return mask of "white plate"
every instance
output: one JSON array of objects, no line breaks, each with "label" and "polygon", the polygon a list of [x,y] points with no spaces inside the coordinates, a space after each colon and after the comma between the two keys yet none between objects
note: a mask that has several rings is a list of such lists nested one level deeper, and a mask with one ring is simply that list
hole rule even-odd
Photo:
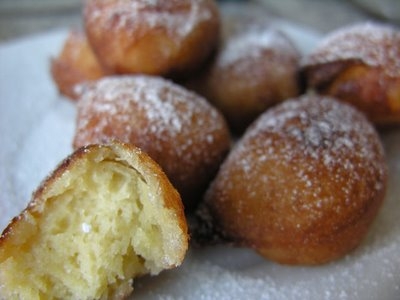
[{"label": "white plate", "polygon": [[[400,163],[400,129],[383,135],[390,168],[390,178],[387,199],[377,219],[364,242],[356,251],[342,259],[327,265],[312,267],[298,267],[282,266],[263,259],[250,250],[220,247],[197,250],[190,250],[184,263],[180,268],[170,271],[166,271],[156,277],[146,277],[135,281],[134,299],[364,299],[400,299]],[[49,58],[57,54],[66,36],[66,31],[62,30],[15,41],[0,45],[0,227],[5,227],[8,221],[25,207],[30,198],[31,193],[51,170],[66,156],[72,151],[71,144],[74,129],[75,109],[72,103],[59,96],[49,74]],[[307,51],[317,40],[317,36],[312,32],[282,21],[279,25],[291,35],[303,51]]]}]

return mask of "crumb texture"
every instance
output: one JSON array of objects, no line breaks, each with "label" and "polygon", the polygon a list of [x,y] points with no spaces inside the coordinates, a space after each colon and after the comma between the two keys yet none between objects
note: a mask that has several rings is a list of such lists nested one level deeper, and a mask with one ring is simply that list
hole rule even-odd
[{"label": "crumb texture", "polygon": [[2,286],[0,291],[2,299],[121,299],[132,291],[133,278],[142,274],[158,274],[161,270],[181,264],[182,247],[185,243],[185,234],[179,224],[174,211],[165,207],[161,188],[144,174],[125,161],[108,155],[88,154],[87,158],[81,159],[59,177],[42,193],[40,198],[32,201],[30,207],[22,214],[8,233],[3,234],[3,242],[0,252],[0,278]]}]

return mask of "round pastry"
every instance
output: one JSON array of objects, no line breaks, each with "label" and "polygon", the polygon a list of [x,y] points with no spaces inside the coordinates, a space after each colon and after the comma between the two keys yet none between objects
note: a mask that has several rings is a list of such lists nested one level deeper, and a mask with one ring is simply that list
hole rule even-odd
[{"label": "round pastry", "polygon": [[328,35],[306,59],[302,68],[307,85],[320,93],[330,95],[352,104],[365,113],[371,121],[378,125],[387,125],[400,124],[400,30],[391,26],[372,23],[365,23],[343,28]]},{"label": "round pastry", "polygon": [[77,127],[74,142],[74,148],[89,144],[106,142],[116,139],[136,145],[149,154],[153,159],[159,163],[181,195],[186,207],[192,207],[212,178],[230,147],[230,135],[225,121],[221,114],[204,99],[169,81],[158,77],[136,75],[104,78],[87,86],[78,103]]},{"label": "round pastry", "polygon": [[65,95],[75,101],[78,96],[75,90],[76,85],[87,81],[99,79],[105,75],[105,73],[96,58],[84,34],[79,31],[71,31],[65,41],[62,49],[58,57],[52,59],[51,64],[51,74],[61,94]]},{"label": "round pastry", "polygon": [[188,247],[187,225],[180,196],[161,169],[153,160],[140,150],[132,146],[115,142],[108,145],[93,145],[79,149],[64,161],[42,184],[37,190],[28,206],[3,232],[0,239],[0,294],[2,299],[124,299],[133,291],[132,282],[135,277],[145,274],[155,274],[181,264]]},{"label": "round pastry", "polygon": [[237,245],[252,247],[266,258],[285,264],[321,264],[339,258],[360,244],[384,199],[387,179],[387,172],[382,145],[374,128],[360,112],[349,105],[324,96],[304,96],[283,103],[266,112],[255,121],[228,156],[206,194],[202,210],[208,213],[218,234]]},{"label": "round pastry", "polygon": [[145,0],[87,0],[84,6],[84,23],[89,40],[103,66],[112,73],[140,73],[154,75],[174,75],[187,72],[197,68],[210,54],[216,45],[219,34],[219,13],[218,8],[214,0],[149,1]]},{"label": "round pastry", "polygon": [[232,21],[224,18],[224,38],[220,49],[214,61],[201,77],[189,82],[188,86],[204,96],[222,112],[233,130],[240,133],[259,115],[268,108],[290,97],[297,96],[300,92],[298,74],[300,55],[291,40],[282,32],[263,22],[240,22],[239,26],[232,26]]}]

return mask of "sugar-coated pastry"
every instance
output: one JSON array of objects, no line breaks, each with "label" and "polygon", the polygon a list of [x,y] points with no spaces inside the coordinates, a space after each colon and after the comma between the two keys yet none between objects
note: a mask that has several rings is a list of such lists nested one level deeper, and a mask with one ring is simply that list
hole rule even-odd
[{"label": "sugar-coated pastry", "polygon": [[74,30],[69,32],[62,49],[57,57],[52,59],[51,64],[51,75],[61,94],[75,101],[78,96],[75,90],[77,84],[81,84],[87,81],[98,79],[106,75],[103,69],[100,65],[89,44],[83,32]]},{"label": "sugar-coated pastry", "polygon": [[115,142],[107,145],[92,145],[79,149],[64,161],[41,185],[35,192],[31,201],[25,210],[11,222],[3,232],[0,239],[0,299],[124,299],[133,291],[132,283],[135,277],[145,274],[157,274],[163,270],[180,265],[184,258],[188,245],[187,225],[180,196],[161,169],[150,157],[140,150],[130,145]]},{"label": "sugar-coated pastry", "polygon": [[153,159],[159,163],[181,195],[186,207],[191,207],[211,180],[230,147],[230,136],[228,128],[222,115],[203,98],[165,79],[158,77],[140,75],[106,77],[83,88],[83,93],[78,103],[77,126],[74,141],[74,147],[79,147],[87,144],[107,142],[116,139],[138,146],[150,155]]},{"label": "sugar-coated pastry", "polygon": [[221,167],[220,171],[208,190],[201,210],[219,235],[237,245],[252,247],[264,257],[284,264],[322,264],[341,257],[359,245],[376,215],[384,198],[387,179],[387,171],[382,144],[374,128],[361,112],[349,105],[325,96],[313,96],[309,95],[282,103],[261,115],[238,142]]},{"label": "sugar-coated pastry", "polygon": [[300,59],[300,54],[290,39],[281,31],[273,27],[269,23],[239,18],[235,24],[230,18],[225,17],[223,21],[223,40],[217,55],[215,59],[207,70],[198,78],[189,82],[188,86],[204,96],[223,113],[232,129],[240,134],[254,119],[268,108],[288,98],[296,96],[301,92],[298,77],[298,71]]},{"label": "sugar-coated pastry", "polygon": [[219,10],[214,0],[184,0],[178,1],[156,0],[152,1],[142,0],[86,0],[83,17],[87,35],[94,50],[103,66],[111,73],[140,73],[154,75],[173,75],[185,73],[198,68],[211,53],[216,46],[219,34]]},{"label": "sugar-coated pastry", "polygon": [[362,23],[340,29],[329,34],[305,60],[302,69],[308,86],[316,90],[320,93],[330,95],[352,104],[365,113],[371,121],[378,125],[400,125],[400,30],[392,26],[373,23]]}]

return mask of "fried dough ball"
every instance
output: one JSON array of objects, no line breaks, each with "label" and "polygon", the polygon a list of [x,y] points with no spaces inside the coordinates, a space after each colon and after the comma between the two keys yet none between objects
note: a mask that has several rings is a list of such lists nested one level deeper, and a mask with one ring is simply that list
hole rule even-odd
[{"label": "fried dough ball", "polygon": [[224,38],[219,52],[209,68],[200,77],[188,83],[188,87],[203,95],[223,113],[234,132],[240,133],[259,115],[268,108],[288,98],[296,96],[301,92],[298,77],[298,70],[300,59],[300,54],[290,39],[282,32],[263,22],[254,22],[244,21],[235,26],[230,19],[224,19]]},{"label": "fried dough ball", "polygon": [[137,75],[105,78],[91,84],[87,87],[78,103],[77,127],[74,142],[74,148],[93,143],[103,143],[115,139],[136,145],[149,154],[153,159],[159,163],[182,196],[185,205],[188,209],[193,206],[211,180],[230,147],[230,135],[225,121],[221,114],[204,99],[169,81],[159,77]]},{"label": "fried dough ball", "polygon": [[76,85],[92,80],[95,80],[105,76],[105,73],[100,65],[89,44],[84,33],[79,31],[74,30],[69,32],[62,49],[58,57],[52,59],[51,64],[51,75],[61,94],[68,97],[73,100],[77,100],[78,96],[75,90]]},{"label": "fried dough ball", "polygon": [[145,274],[155,274],[181,264],[188,247],[187,225],[180,196],[161,169],[153,160],[140,150],[132,146],[115,142],[108,145],[93,145],[79,149],[64,161],[42,184],[37,190],[28,206],[3,232],[0,239],[0,293],[2,299],[124,299],[133,291],[132,282],[135,277]]},{"label": "fried dough ball", "polygon": [[217,44],[219,33],[219,13],[218,8],[214,0],[156,0],[152,1],[142,0],[86,0],[84,10],[84,23],[89,40],[103,66],[112,73],[140,73],[144,74],[169,76],[188,72],[198,68],[210,54]]},{"label": "fried dough ball", "polygon": [[308,86],[316,90],[320,93],[330,95],[352,104],[364,112],[373,123],[383,126],[388,125],[400,124],[400,30],[389,25],[384,25],[373,23],[364,23],[343,28],[336,31],[327,36],[309,56],[305,61],[302,69]]},{"label": "fried dough ball", "polygon": [[266,258],[285,264],[319,264],[328,262],[341,257],[359,245],[376,215],[385,195],[387,176],[387,170],[382,145],[374,128],[360,112],[349,105],[324,96],[304,96],[299,99],[289,100],[267,111],[257,119],[230,153],[208,191],[204,201],[202,211],[208,213],[216,230],[221,236],[237,245],[252,247]]}]

